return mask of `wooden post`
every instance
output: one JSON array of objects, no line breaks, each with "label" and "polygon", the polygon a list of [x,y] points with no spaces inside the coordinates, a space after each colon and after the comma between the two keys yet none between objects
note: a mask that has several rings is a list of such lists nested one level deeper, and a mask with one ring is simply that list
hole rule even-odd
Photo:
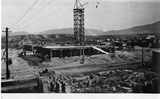
[{"label": "wooden post", "polygon": [[144,55],[143,56],[144,52],[143,47],[142,46],[142,67],[144,64],[144,57],[143,59]]},{"label": "wooden post", "polygon": [[52,58],[52,49],[50,49],[50,62]]},{"label": "wooden post", "polygon": [[9,79],[10,77],[10,71],[8,65],[9,65],[8,62],[8,34],[9,30],[8,32],[9,28],[7,27],[6,26],[5,31],[1,31],[6,33],[6,45],[5,49],[6,53],[6,79]]}]

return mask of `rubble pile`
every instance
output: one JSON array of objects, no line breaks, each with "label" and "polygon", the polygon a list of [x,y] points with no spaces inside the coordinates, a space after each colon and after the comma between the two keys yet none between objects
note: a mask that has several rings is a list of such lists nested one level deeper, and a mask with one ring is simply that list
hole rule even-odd
[{"label": "rubble pile", "polygon": [[142,93],[145,91],[150,90],[150,89],[152,86],[152,82],[157,76],[159,80],[160,78],[160,77],[152,73],[141,71],[127,70],[128,69],[124,70],[112,70],[95,73],[85,75],[78,77],[73,77],[72,85],[72,92],[75,93]]},{"label": "rubble pile", "polygon": [[67,85],[71,84],[70,80],[71,82],[70,78],[68,78],[65,74],[61,73],[60,74],[55,72],[56,71],[48,71],[48,69],[46,69],[41,71],[40,70],[39,75],[40,76],[39,79],[40,79],[39,82],[39,89],[43,91],[41,92],[47,93],[51,93],[49,92],[54,93],[70,93],[70,86]]}]

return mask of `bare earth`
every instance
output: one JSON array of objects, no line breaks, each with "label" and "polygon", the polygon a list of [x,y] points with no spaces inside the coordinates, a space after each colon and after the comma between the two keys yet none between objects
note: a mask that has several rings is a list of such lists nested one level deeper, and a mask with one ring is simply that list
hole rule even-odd
[{"label": "bare earth", "polygon": [[[112,65],[113,64],[129,63],[134,62],[140,62],[141,58],[141,51],[133,51],[129,52],[125,51],[117,51],[115,55],[110,54],[106,55],[107,54],[102,54],[90,56],[85,56],[85,62],[84,64],[80,64],[80,57],[78,56],[61,58],[53,58],[51,62],[49,62],[37,63],[40,65],[36,66],[33,66],[29,65],[27,61],[19,57],[18,58],[18,53],[20,53],[20,50],[10,49],[9,52],[9,56],[12,58],[13,64],[9,66],[11,73],[11,77],[14,78],[22,78],[30,76],[34,76],[41,70],[45,68],[48,68],[49,70],[53,70],[57,72],[57,73],[72,74],[87,72],[98,71],[102,70],[106,70],[108,66]],[[145,52],[145,61],[150,60],[151,56],[150,52]],[[2,76],[5,76],[5,64],[6,63],[2,62]],[[99,65],[99,64],[103,64],[104,65]]]}]

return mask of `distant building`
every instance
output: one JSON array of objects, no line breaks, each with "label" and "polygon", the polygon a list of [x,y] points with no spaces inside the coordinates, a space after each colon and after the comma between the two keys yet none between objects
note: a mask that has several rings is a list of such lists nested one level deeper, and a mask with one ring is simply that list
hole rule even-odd
[{"label": "distant building", "polygon": [[152,44],[152,48],[160,48],[160,39],[154,39]]}]

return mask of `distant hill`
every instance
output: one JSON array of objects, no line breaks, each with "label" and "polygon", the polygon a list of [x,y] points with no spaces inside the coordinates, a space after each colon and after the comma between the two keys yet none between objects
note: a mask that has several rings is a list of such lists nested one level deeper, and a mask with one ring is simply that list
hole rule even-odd
[{"label": "distant hill", "polygon": [[[27,43],[30,42],[34,44],[39,44],[44,41],[48,43],[49,44],[61,42],[70,42],[74,41],[73,30],[72,28],[66,28],[64,29],[54,29],[41,32],[37,34],[31,34],[27,32],[22,31],[20,32],[9,33],[9,47],[14,48],[20,48],[23,43]],[[131,28],[120,30],[116,30],[104,32],[100,30],[92,29],[86,29],[85,33],[87,38],[96,38],[100,37],[105,38],[108,36],[106,35],[120,35],[124,37],[125,35],[127,38],[129,34],[129,38],[130,37],[133,37],[133,34],[141,34],[156,33],[160,35],[160,21],[150,24],[146,25],[138,26]],[[6,47],[5,46],[5,38],[3,35],[1,39],[2,41],[2,48]],[[132,36],[130,36],[131,35],[132,33]]]},{"label": "distant hill", "polygon": [[[17,32],[9,32],[9,36],[13,36],[24,35],[29,35],[30,33],[24,31],[21,31]],[[5,33],[2,33],[2,36],[5,36]]]},{"label": "distant hill", "polygon": [[160,35],[160,21],[150,24],[138,26],[126,29],[119,30],[115,30],[104,32],[104,35],[121,35],[124,34],[122,35],[126,34],[124,35],[138,34],[143,34],[154,33],[152,34],[159,33]]},{"label": "distant hill", "polygon": [[[60,29],[53,29],[45,31],[38,33],[39,34],[74,34],[73,29],[74,28],[64,28]],[[86,35],[101,35],[103,32],[104,31],[93,29],[86,29],[85,32]]]},{"label": "distant hill", "polygon": [[[41,35],[56,34],[74,34],[73,31],[73,29],[71,28],[63,28],[61,29],[52,29],[40,32],[35,34],[36,35]],[[103,34],[104,31],[99,30],[95,29],[86,29],[85,31],[85,35],[99,35]],[[24,35],[30,35],[34,33],[31,33],[23,31],[19,31],[17,32],[13,32],[9,33],[9,36],[13,36]],[[5,36],[5,33],[2,33],[2,36]]]},{"label": "distant hill", "polygon": [[[93,29],[85,29],[85,35],[97,36],[98,35],[128,35],[135,34],[139,34],[158,33],[160,34],[160,21],[150,24],[145,25],[137,26],[131,28],[118,30],[105,31],[105,32],[101,30]],[[44,31],[38,33],[38,35],[42,35],[55,34],[74,34],[73,32],[73,28],[64,28],[60,29],[52,29]],[[32,34],[24,31],[19,31],[21,32],[16,32],[8,34],[11,36],[24,35],[28,35]],[[3,32],[2,36],[6,35]]]}]

